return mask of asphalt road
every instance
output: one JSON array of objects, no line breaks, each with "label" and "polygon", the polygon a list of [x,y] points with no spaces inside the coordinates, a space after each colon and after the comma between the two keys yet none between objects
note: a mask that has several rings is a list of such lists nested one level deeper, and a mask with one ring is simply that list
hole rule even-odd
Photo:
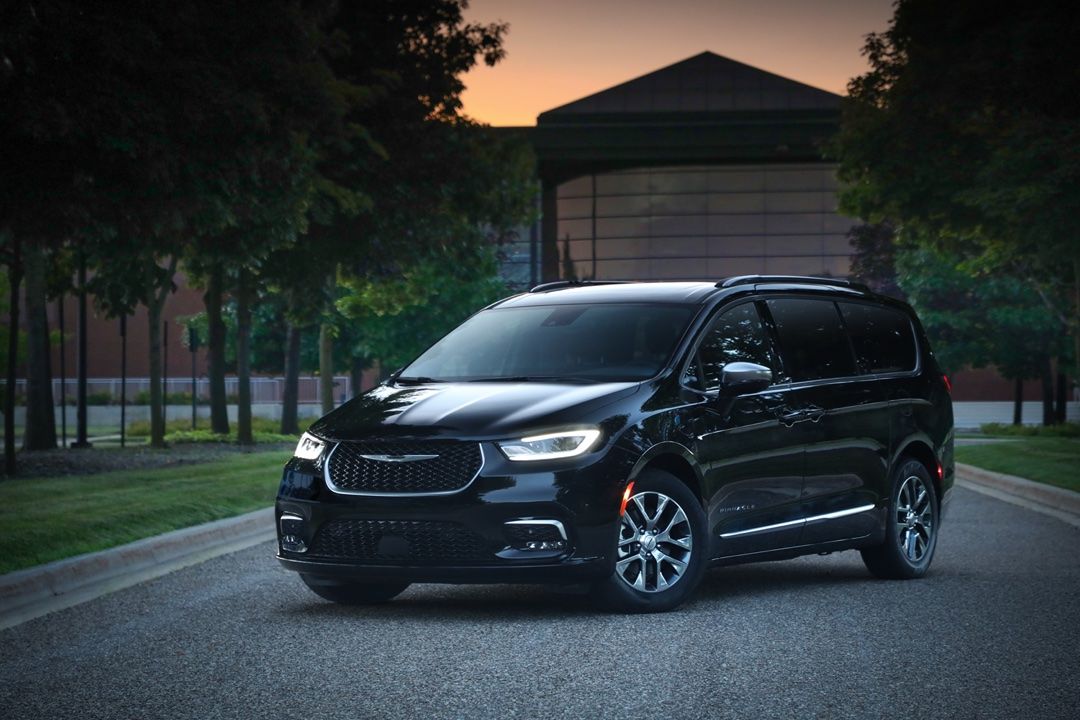
[{"label": "asphalt road", "polygon": [[647,616],[597,615],[577,593],[525,586],[414,586],[389,606],[343,609],[319,600],[271,559],[272,545],[265,544],[0,632],[0,718],[497,718],[521,717],[714,718],[727,717],[1080,718],[1080,528],[960,488],[944,525],[932,571],[921,581],[887,582],[870,579],[855,552],[712,571],[693,601],[673,614]]}]

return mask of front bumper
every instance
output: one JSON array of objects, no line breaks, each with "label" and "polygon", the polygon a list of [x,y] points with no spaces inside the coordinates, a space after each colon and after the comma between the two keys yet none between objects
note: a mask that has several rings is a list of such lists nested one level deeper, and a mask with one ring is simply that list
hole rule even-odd
[{"label": "front bumper", "polygon": [[[290,553],[282,544],[282,524],[278,521],[278,559],[285,568],[307,574],[353,580],[458,583],[571,583],[603,578],[612,572],[621,498],[633,461],[631,454],[614,447],[585,457],[525,466],[505,460],[495,447],[484,444],[485,465],[471,485],[454,494],[387,497],[338,494],[327,487],[319,464],[293,458],[286,466],[276,504],[276,519],[286,514],[303,520],[291,525],[307,551]],[[558,550],[527,550],[509,533],[506,523],[521,520],[555,520],[565,529],[566,545]],[[382,542],[393,543],[391,551],[384,553]]]}]

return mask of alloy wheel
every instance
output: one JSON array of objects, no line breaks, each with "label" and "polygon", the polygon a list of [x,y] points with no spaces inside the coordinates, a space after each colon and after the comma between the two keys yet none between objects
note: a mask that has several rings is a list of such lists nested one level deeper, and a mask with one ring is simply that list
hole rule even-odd
[{"label": "alloy wheel", "polygon": [[921,561],[930,547],[934,529],[933,508],[930,495],[933,491],[922,478],[913,475],[906,478],[901,485],[897,496],[895,525],[901,552],[910,563],[915,564]]},{"label": "alloy wheel", "polygon": [[692,551],[692,531],[687,515],[675,500],[659,492],[643,491],[632,496],[627,504],[621,523],[616,563],[616,573],[629,587],[642,592],[654,593],[667,590],[681,579],[688,568]]}]

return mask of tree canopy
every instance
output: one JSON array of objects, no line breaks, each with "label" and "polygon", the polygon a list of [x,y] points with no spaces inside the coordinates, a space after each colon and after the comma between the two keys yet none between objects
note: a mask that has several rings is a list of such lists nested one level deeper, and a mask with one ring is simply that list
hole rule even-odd
[{"label": "tree canopy", "polygon": [[1080,346],[1080,236],[1075,219],[1080,215],[1080,26],[1080,5],[1042,0],[1020,4],[983,0],[898,0],[889,30],[869,35],[864,50],[871,70],[851,81],[843,110],[842,127],[833,148],[840,162],[841,208],[870,222],[890,221],[905,236],[928,246],[971,257],[969,268],[987,274],[1006,274],[1023,280]]}]

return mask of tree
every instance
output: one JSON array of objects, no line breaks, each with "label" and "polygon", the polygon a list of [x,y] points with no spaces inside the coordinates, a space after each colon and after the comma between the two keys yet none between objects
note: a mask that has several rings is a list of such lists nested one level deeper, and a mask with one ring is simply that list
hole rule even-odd
[{"label": "tree", "polygon": [[1042,303],[1021,280],[1006,276],[983,278],[966,271],[963,260],[931,250],[907,246],[896,253],[897,284],[917,311],[935,350],[939,363],[950,373],[965,366],[978,367],[994,365],[1005,378],[1016,380],[1014,421],[1020,423],[1019,409],[1022,398],[1022,380],[1040,377],[1044,390],[1044,424],[1052,424],[1054,420],[1050,400],[1052,396],[1052,380],[1049,370],[1051,357],[1067,357],[1058,321],[1047,314]]},{"label": "tree", "polygon": [[[464,0],[413,2],[376,0],[338,5],[327,24],[327,36],[336,42],[326,43],[323,54],[334,75],[335,87],[347,101],[345,131],[313,139],[317,152],[315,190],[309,210],[310,229],[301,242],[306,262],[320,268],[321,279],[305,288],[324,300],[318,312],[321,377],[334,377],[334,343],[341,321],[334,304],[339,282],[346,278],[382,277],[396,273],[403,262],[441,244],[455,242],[439,213],[465,183],[471,148],[468,137],[475,125],[460,118],[462,75],[480,59],[491,65],[501,59],[505,25],[466,24],[463,17]],[[293,280],[275,271],[272,282],[295,298]],[[294,331],[288,347],[299,348],[299,317],[290,311]],[[332,387],[327,382],[322,400],[326,411],[333,406]],[[297,363],[287,363],[287,387],[291,389]],[[288,402],[283,421],[293,422]],[[500,192],[497,184],[487,190],[494,197]]]},{"label": "tree", "polygon": [[898,248],[895,229],[887,223],[871,224],[864,224],[855,225],[847,234],[853,249],[851,269],[851,275],[878,293],[905,300],[904,294],[897,282],[896,259]]},{"label": "tree", "polygon": [[498,265],[494,249],[491,245],[478,245],[470,250],[453,254],[435,254],[406,268],[400,276],[375,280],[350,280],[350,293],[338,301],[339,308],[362,329],[351,348],[354,354],[378,359],[389,369],[401,367],[414,359],[424,350],[477,310],[507,294],[507,287],[498,275]]},{"label": "tree", "polygon": [[1001,271],[1022,279],[1073,340],[1074,361],[1080,363],[1080,238],[1074,224],[1080,210],[1080,95],[1076,92],[1080,62],[1080,9],[1075,4],[1039,1],[1021,4],[972,0],[943,3],[932,0],[898,0],[888,31],[869,35],[864,50],[871,70],[849,82],[840,131],[833,148],[840,162],[841,209],[872,222],[891,221],[922,244],[973,258],[970,266],[986,276]]}]

